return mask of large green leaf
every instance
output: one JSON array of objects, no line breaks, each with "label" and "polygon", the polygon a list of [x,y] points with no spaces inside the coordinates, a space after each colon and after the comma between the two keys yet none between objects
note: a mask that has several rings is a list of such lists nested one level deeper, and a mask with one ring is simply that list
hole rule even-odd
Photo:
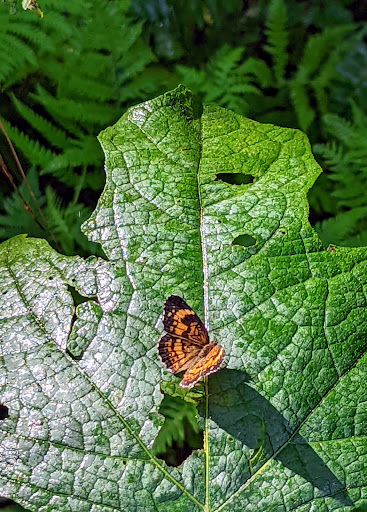
[{"label": "large green leaf", "polygon": [[[184,87],[133,108],[99,136],[106,155],[106,186],[95,213],[84,227],[90,239],[101,243],[109,261],[57,255],[44,241],[17,237],[1,245],[1,394],[2,409],[0,456],[0,493],[35,511],[107,512],[112,511],[322,511],[363,510],[367,502],[367,440],[366,333],[367,249],[323,248],[308,222],[307,191],[320,172],[304,135],[297,131],[259,124],[217,107],[201,107]],[[211,337],[219,340],[226,350],[226,368],[209,377],[200,410],[205,449],[196,451],[178,468],[169,467],[150,452],[162,420],[157,411],[162,398],[160,383],[178,380],[164,371],[155,351],[163,327],[158,320],[167,295],[180,294],[204,319]],[[70,287],[89,299],[75,309]]]}]

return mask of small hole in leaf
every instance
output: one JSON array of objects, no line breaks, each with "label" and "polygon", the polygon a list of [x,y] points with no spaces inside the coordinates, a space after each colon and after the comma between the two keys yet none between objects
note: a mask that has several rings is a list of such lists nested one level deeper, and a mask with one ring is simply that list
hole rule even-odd
[{"label": "small hole in leaf", "polygon": [[49,278],[49,281],[52,281],[54,279],[53,276],[49,276],[48,280]]},{"label": "small hole in leaf", "polygon": [[286,230],[285,229],[281,229],[279,230],[280,234],[285,235],[286,234]]},{"label": "small hole in leaf", "polygon": [[237,245],[245,247],[250,247],[256,244],[256,240],[250,235],[246,234],[243,234],[238,236],[233,240],[232,245]]},{"label": "small hole in leaf", "polygon": [[247,184],[253,183],[254,179],[253,175],[248,174],[238,173],[217,173],[216,176],[215,181],[216,181],[220,180],[230,184],[238,185]]},{"label": "small hole in leaf", "polygon": [[2,404],[0,404],[0,420],[3,420],[9,417],[9,411],[8,407]]},{"label": "small hole in leaf", "polygon": [[92,298],[83,296],[80,294],[79,294],[77,290],[69,285],[68,286],[68,290],[71,294],[74,302],[74,305],[77,306],[82,303],[88,301]]}]

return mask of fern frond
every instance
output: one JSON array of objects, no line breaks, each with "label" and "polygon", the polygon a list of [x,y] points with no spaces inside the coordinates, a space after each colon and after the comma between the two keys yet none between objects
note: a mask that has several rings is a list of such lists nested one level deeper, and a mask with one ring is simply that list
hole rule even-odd
[{"label": "fern frond", "polygon": [[82,252],[99,254],[103,254],[97,244],[90,242],[87,238],[81,231],[80,226],[91,214],[91,210],[78,204],[69,204],[64,208],[61,201],[49,186],[46,190],[46,201],[45,212],[49,226],[59,243],[64,254],[71,255]]},{"label": "fern frond", "polygon": [[53,61],[45,64],[45,70],[52,76],[58,76],[58,95],[66,97],[72,97],[79,102],[79,99],[90,100],[94,100],[108,102],[111,96],[111,85],[101,82],[101,76],[92,77],[88,77],[88,87],[86,87],[86,77],[80,74],[76,74],[70,75],[69,70],[62,65],[64,64]]},{"label": "fern frond", "polygon": [[174,442],[179,444],[183,442],[186,436],[187,430],[189,428],[195,433],[201,432],[196,419],[197,410],[194,404],[186,402],[179,398],[165,395],[160,408],[160,413],[166,418],[163,425],[157,436],[153,446],[153,453],[158,455],[166,452],[168,447],[171,447]]},{"label": "fern frond", "polygon": [[349,122],[341,117],[334,114],[328,114],[323,118],[327,132],[334,138],[330,143],[323,145],[315,145],[314,149],[316,153],[320,154],[323,158],[329,171],[328,177],[335,185],[334,190],[332,194],[335,199],[336,205],[339,210],[347,208],[352,210],[353,209],[366,206],[365,195],[361,192],[367,189],[367,148],[366,144],[367,132],[367,116],[356,104],[352,103],[353,122]]},{"label": "fern frond", "polygon": [[347,34],[354,30],[353,25],[341,25],[331,28],[327,27],[322,33],[314,35],[308,39],[296,76],[296,80],[304,82],[311,77],[319,69],[322,62],[330,53],[342,43]]},{"label": "fern frond", "polygon": [[351,122],[335,114],[328,114],[323,117],[323,122],[329,134],[338,139],[346,146],[350,148],[358,146],[364,146],[366,140],[365,138],[367,134],[367,128],[366,117],[361,110],[357,108],[354,103],[353,118],[355,119],[357,114],[359,123],[357,126],[354,120]]},{"label": "fern frond", "polygon": [[[18,76],[18,70],[23,67],[22,73],[29,71],[36,65],[36,58],[34,53],[26,44],[15,37],[9,34],[2,40],[0,40],[0,51],[1,55],[0,64],[0,84],[2,88],[6,87],[9,82],[7,82],[8,78],[16,71],[16,75]],[[11,83],[14,79],[14,76],[12,76]]]},{"label": "fern frond", "polygon": [[31,96],[49,111],[53,117],[61,121],[64,119],[71,119],[73,124],[76,120],[78,124],[89,123],[100,125],[104,125],[108,124],[110,120],[116,116],[115,106],[103,104],[98,102],[79,101],[66,97],[60,98],[56,98],[40,86],[37,86],[37,93]]},{"label": "fern frond", "polygon": [[[155,58],[150,49],[140,38],[143,22],[134,22],[127,13],[127,3],[120,0],[100,0],[97,5],[90,0],[77,0],[67,3],[44,0],[41,6],[47,14],[41,22],[20,12],[11,20],[7,10],[0,9],[0,22],[3,16],[4,23],[0,25],[0,36],[4,27],[11,27],[6,33],[5,45],[2,53],[7,57],[7,49],[12,48],[8,59],[0,59],[0,77],[11,77],[8,82],[2,81],[7,86],[31,71],[37,71],[39,84],[22,96],[22,102],[12,97],[13,102],[26,125],[11,128],[11,136],[18,149],[33,163],[41,167],[43,173],[51,173],[65,183],[72,185],[79,182],[80,167],[95,166],[97,170],[90,172],[83,186],[88,186],[94,178],[100,187],[103,179],[97,177],[98,172],[102,175],[102,155],[96,136],[102,128],[115,122],[127,106],[122,104],[124,100],[124,85],[137,78]],[[140,87],[150,91],[150,83],[142,79]],[[135,100],[137,91],[130,90],[128,94]],[[43,143],[33,141],[39,138]],[[32,129],[35,134],[32,139]]]},{"label": "fern frond", "polygon": [[204,70],[200,70],[192,67],[181,65],[177,65],[176,70],[180,76],[183,83],[191,89],[196,92],[200,92],[204,89],[207,78],[206,72]]},{"label": "fern frond", "polygon": [[215,102],[235,111],[242,113],[246,113],[249,108],[249,98],[262,94],[259,85],[265,87],[271,84],[271,73],[267,65],[258,59],[250,58],[241,63],[243,52],[243,48],[232,48],[227,45],[223,45],[214,55],[209,62],[206,70],[198,70],[184,66],[177,66],[176,70],[181,77],[181,81],[191,87],[197,92],[201,93],[205,102]]},{"label": "fern frond", "polygon": [[[4,240],[21,233],[25,233],[35,237],[43,237],[45,234],[41,227],[35,221],[29,212],[25,208],[21,196],[32,209],[32,211],[37,212],[37,209],[27,187],[23,183],[18,188],[19,194],[14,192],[5,198],[1,203],[1,207],[2,211],[0,217],[0,239]],[[27,174],[27,181],[41,209],[45,204],[45,200],[40,191],[38,181],[38,176],[34,166]]]},{"label": "fern frond", "polygon": [[7,31],[10,34],[14,34],[20,37],[21,39],[33,44],[39,48],[47,48],[47,51],[54,50],[54,42],[52,38],[47,34],[38,28],[39,27],[30,21],[32,20],[23,20],[18,17],[17,21],[15,23],[15,19],[12,19],[13,22],[8,24]]},{"label": "fern frond", "polygon": [[270,69],[264,61],[251,57],[245,60],[239,67],[238,71],[240,75],[244,75],[253,76],[255,80],[261,87],[265,88],[271,86],[273,82],[273,77]]},{"label": "fern frond", "polygon": [[20,115],[36,130],[54,146],[61,149],[68,145],[65,136],[65,132],[57,127],[52,123],[48,121],[36,113],[16,98],[14,94],[10,94],[11,98],[15,107]]},{"label": "fern frond", "polygon": [[298,120],[299,124],[304,131],[307,131],[315,117],[314,109],[311,108],[311,97],[315,96],[318,108],[322,114],[328,111],[328,95],[327,88],[336,80],[343,80],[336,70],[336,64],[350,43],[346,37],[351,31],[354,26],[348,25],[344,25],[331,28],[327,28],[321,33],[310,37],[307,42],[300,64],[296,73],[289,83],[290,91],[290,95]]},{"label": "fern frond", "polygon": [[287,16],[286,7],[283,0],[272,0],[269,5],[267,18],[266,21],[266,31],[268,44],[265,46],[265,50],[273,57],[273,70],[276,81],[280,84],[284,81],[285,74],[285,70],[288,60],[288,55],[286,51],[288,43],[288,33],[286,28],[287,22]]},{"label": "fern frond", "polygon": [[[145,45],[141,39],[136,39],[134,43],[125,54],[121,57],[121,61],[120,61],[124,71],[121,75],[121,80],[125,81],[130,80],[142,73],[149,64],[156,61],[156,58],[151,50]],[[136,55],[140,55],[137,60]]]},{"label": "fern frond", "polygon": [[56,155],[51,151],[40,145],[37,140],[33,140],[8,123],[6,120],[2,119],[5,129],[9,137],[15,146],[21,147],[24,154],[27,159],[34,165],[38,165],[41,167],[46,167],[49,163]]},{"label": "fern frond", "polygon": [[292,101],[294,109],[296,113],[298,119],[299,125],[303,131],[307,131],[307,130],[313,121],[315,117],[315,110],[311,106],[308,93],[307,95],[307,86],[295,80],[291,80],[289,84],[290,93],[290,97]]},{"label": "fern frond", "polygon": [[332,244],[343,246],[355,247],[367,245],[367,207],[360,207],[337,215],[331,218],[315,224],[315,228],[325,246]]}]

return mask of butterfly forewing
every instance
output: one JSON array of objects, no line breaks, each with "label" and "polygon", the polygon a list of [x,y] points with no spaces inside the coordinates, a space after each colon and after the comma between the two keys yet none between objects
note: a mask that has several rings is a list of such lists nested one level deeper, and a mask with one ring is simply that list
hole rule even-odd
[{"label": "butterfly forewing", "polygon": [[186,304],[182,298],[172,295],[167,300],[165,304],[163,324],[166,332],[171,334],[174,336],[186,339],[203,346],[209,343],[209,339],[207,331],[204,325],[194,311]]}]

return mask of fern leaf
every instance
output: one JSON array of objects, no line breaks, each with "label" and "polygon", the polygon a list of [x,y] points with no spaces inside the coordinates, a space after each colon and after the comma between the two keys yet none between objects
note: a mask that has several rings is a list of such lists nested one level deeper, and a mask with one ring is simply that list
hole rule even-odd
[{"label": "fern leaf", "polygon": [[261,87],[265,88],[271,86],[273,82],[273,77],[270,69],[265,62],[259,59],[254,58],[250,57],[243,62],[239,67],[239,74],[244,75],[253,76],[256,81]]},{"label": "fern leaf", "polygon": [[201,432],[196,419],[197,410],[194,404],[186,402],[179,398],[165,395],[160,408],[160,412],[165,418],[164,423],[154,443],[153,450],[154,454],[159,455],[165,453],[168,447],[172,446],[174,442],[179,444],[183,442],[185,438],[187,427],[195,433]]},{"label": "fern leaf", "polygon": [[[46,236],[44,232],[36,222],[29,212],[25,208],[21,196],[36,214],[37,209],[27,187],[23,183],[18,188],[19,194],[14,192],[8,196],[1,202],[2,212],[0,216],[0,239],[7,239],[21,233],[26,233],[31,236],[40,237]],[[37,201],[38,205],[42,208],[45,203],[45,199],[40,192],[37,173],[35,168],[31,168],[27,175],[27,181]]]},{"label": "fern leaf", "polygon": [[61,246],[63,253],[67,255],[72,255],[78,253],[78,246],[90,253],[98,253],[96,244],[89,242],[85,235],[81,234],[80,226],[89,216],[91,212],[88,208],[82,208],[78,205],[69,204],[66,208],[63,208],[61,201],[49,186],[46,190],[46,202],[45,211],[50,229],[56,237]]},{"label": "fern leaf", "polygon": [[15,146],[21,149],[26,158],[34,165],[38,165],[41,167],[46,167],[49,163],[56,155],[51,151],[45,148],[38,143],[38,141],[30,139],[28,136],[22,133],[16,128],[11,125],[4,119],[2,121],[4,125],[6,131],[9,137]]},{"label": "fern leaf", "polygon": [[[11,35],[7,34],[5,38],[0,43],[1,62],[0,67],[0,83],[4,89],[4,87],[9,77],[14,71],[20,69],[23,65],[29,72],[36,64],[36,58],[34,52],[23,42]],[[14,77],[11,78],[11,84],[14,80]]]},{"label": "fern leaf", "polygon": [[290,97],[292,101],[294,109],[296,113],[298,119],[299,125],[303,131],[307,131],[309,127],[313,121],[315,117],[315,110],[311,107],[308,95],[306,86],[301,83],[294,80],[289,82],[290,92]]},{"label": "fern leaf", "polygon": [[54,118],[62,120],[64,118],[71,119],[80,123],[90,123],[100,125],[108,124],[116,115],[116,110],[114,106],[106,105],[101,103],[75,100],[65,97],[61,99],[57,98],[50,94],[42,87],[38,85],[37,89],[37,93],[31,96],[38,101],[42,105],[51,113]]},{"label": "fern leaf", "polygon": [[367,244],[367,207],[360,207],[337,215],[331,218],[315,224],[315,228],[319,235],[325,246],[332,244],[343,246],[355,247],[362,246]]},{"label": "fern leaf", "polygon": [[346,35],[354,29],[353,25],[341,25],[331,28],[327,28],[321,33],[313,36],[308,39],[295,79],[304,83],[318,70],[322,61],[337,47],[342,43]]},{"label": "fern leaf", "polygon": [[14,94],[11,94],[12,101],[16,108],[19,114],[36,130],[54,146],[58,148],[62,149],[70,145],[67,140],[65,136],[65,132],[63,130],[59,129],[52,123],[51,123],[36,113],[17,99]]},{"label": "fern leaf", "polygon": [[273,0],[270,2],[266,24],[267,29],[266,31],[268,44],[265,46],[265,50],[273,57],[273,68],[275,78],[279,85],[284,81],[285,75],[285,70],[288,60],[288,55],[286,51],[288,43],[288,33],[286,29],[287,19],[286,7],[283,0]]},{"label": "fern leaf", "polygon": [[[345,146],[350,147],[354,147],[357,145],[365,145],[365,138],[367,130],[367,126],[365,123],[364,130],[362,125],[361,116],[360,119],[360,123],[358,127],[349,121],[335,114],[328,114],[323,117],[323,122],[328,132],[333,136],[342,141]],[[366,116],[364,116],[364,121],[366,124]],[[362,115],[362,110],[358,112]],[[353,111],[356,112],[356,109]]]},{"label": "fern leaf", "polygon": [[183,83],[195,92],[199,92],[203,91],[206,80],[206,74],[204,70],[200,70],[187,66],[181,65],[177,65],[176,70],[180,76]]},{"label": "fern leaf", "polygon": [[[81,74],[74,74],[70,75],[70,71],[61,63],[51,61],[45,65],[45,69],[50,76],[58,76],[58,95],[66,97],[71,97],[76,99],[93,100],[106,102],[110,100],[111,96],[111,86],[102,82],[102,76],[90,77],[86,81],[86,77]],[[88,87],[86,87],[86,82],[88,82]]]},{"label": "fern leaf", "polygon": [[37,25],[34,22],[32,23],[30,18],[24,20],[20,16],[11,17],[11,22],[8,24],[7,31],[10,34],[14,34],[18,36],[23,40],[25,40],[39,48],[47,48],[49,52],[55,49],[53,39],[47,34],[43,31],[39,29]]}]

